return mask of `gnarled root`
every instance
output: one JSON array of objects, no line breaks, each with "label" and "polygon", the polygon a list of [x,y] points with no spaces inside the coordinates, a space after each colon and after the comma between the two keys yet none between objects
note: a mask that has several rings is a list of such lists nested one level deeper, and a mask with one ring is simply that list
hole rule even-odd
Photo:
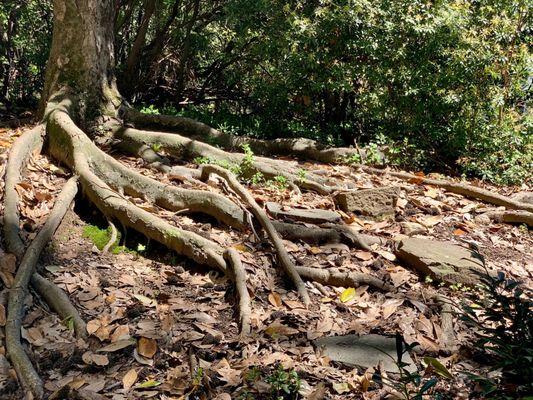
[{"label": "gnarled root", "polygon": [[[241,164],[245,158],[245,154],[227,152],[203,142],[176,134],[150,131],[143,131],[131,128],[122,128],[115,131],[115,137],[119,140],[128,143],[128,147],[133,148],[146,149],[142,146],[152,147],[157,146],[169,154],[178,158],[190,160],[199,157],[213,161],[237,165]],[[290,162],[261,157],[254,157],[252,166],[254,171],[262,173],[267,178],[273,178],[280,175],[285,177],[288,181],[302,188],[326,195],[331,193],[338,188],[327,186],[327,180],[315,174],[307,173],[303,176]]]},{"label": "gnarled root", "polygon": [[396,289],[379,278],[367,274],[355,272],[344,272],[336,268],[321,269],[309,267],[295,266],[296,270],[301,277],[305,279],[321,283],[327,285],[343,287],[357,287],[363,285],[367,285],[375,288],[381,290],[393,292]]},{"label": "gnarled root", "polygon": [[45,224],[26,251],[19,265],[15,279],[9,294],[6,327],[6,347],[10,359],[24,388],[31,392],[33,396],[40,399],[44,394],[42,383],[29,358],[22,347],[21,340],[21,325],[23,306],[29,282],[33,274],[41,252],[48,243],[61,221],[77,192],[77,178],[71,178],[67,183],[57,199],[49,217]]},{"label": "gnarled root", "polygon": [[251,315],[251,301],[246,284],[247,280],[246,276],[246,272],[239,256],[236,250],[229,248],[224,252],[224,257],[227,261],[228,269],[229,274],[234,283],[239,300],[239,319],[241,331],[241,336],[246,336],[250,334],[251,330],[251,325],[250,321]]},{"label": "gnarled root", "polygon": [[333,224],[325,224],[319,227],[311,227],[290,223],[275,221],[271,221],[275,228],[284,239],[293,240],[301,240],[304,242],[317,245],[335,243],[343,243],[348,245],[366,250],[371,250],[370,246],[374,244],[386,245],[386,240],[379,237],[358,233],[351,230],[348,226]]},{"label": "gnarled root", "polygon": [[238,181],[232,173],[225,169],[214,165],[206,165],[202,167],[202,177],[205,181],[211,173],[216,174],[225,179],[232,190],[234,190],[241,199],[252,211],[254,215],[258,220],[267,234],[275,249],[278,258],[278,262],[297,289],[305,305],[310,305],[310,299],[305,284],[295,269],[295,267],[287,251],[284,246],[281,238],[263,209],[257,204],[255,200],[250,194]]},{"label": "gnarled root", "polygon": [[361,155],[360,150],[353,148],[328,148],[311,139],[299,138],[292,138],[269,140],[264,140],[237,136],[225,133],[211,127],[201,122],[187,118],[164,115],[147,115],[128,107],[124,112],[125,119],[139,127],[154,127],[179,133],[185,136],[216,144],[230,151],[239,149],[245,144],[249,146],[254,153],[265,156],[276,155],[288,155],[302,159],[313,160],[325,163],[335,163],[355,155]]},{"label": "gnarled root", "polygon": [[19,235],[20,223],[18,208],[19,197],[15,187],[20,181],[22,171],[31,153],[35,151],[39,151],[43,143],[42,134],[44,126],[38,126],[25,133],[16,140],[11,150],[6,169],[5,184],[4,211],[4,222],[3,229],[7,250],[17,255],[21,255],[24,251],[25,246]]},{"label": "gnarled root", "polygon": [[111,248],[117,241],[118,237],[118,233],[117,229],[113,223],[114,222],[108,221],[109,226],[111,230],[111,235],[109,240],[103,248],[101,253],[107,253]]},{"label": "gnarled root", "polygon": [[526,211],[532,214],[533,210],[533,205],[515,200],[491,191],[470,185],[446,180],[441,180],[422,177],[409,173],[378,169],[362,165],[359,165],[358,168],[367,173],[378,175],[387,175],[404,180],[442,188],[447,191],[467,197],[482,201],[487,203],[505,207],[509,209]]},{"label": "gnarled root", "polygon": [[476,218],[492,220],[497,222],[501,222],[513,224],[525,224],[529,226],[529,227],[533,227],[533,212],[514,210],[505,210],[503,211],[490,211],[486,213],[482,214]]}]

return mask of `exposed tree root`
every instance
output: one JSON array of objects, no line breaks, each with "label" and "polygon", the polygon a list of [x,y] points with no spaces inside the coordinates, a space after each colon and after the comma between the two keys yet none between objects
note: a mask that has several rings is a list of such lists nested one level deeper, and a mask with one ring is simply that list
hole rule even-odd
[{"label": "exposed tree root", "polygon": [[243,144],[249,145],[253,152],[260,155],[287,155],[294,157],[326,163],[336,163],[354,155],[361,155],[360,151],[354,148],[328,148],[311,139],[299,138],[263,140],[246,137],[240,137],[222,132],[203,123],[188,118],[163,115],[147,115],[128,107],[124,112],[125,119],[139,127],[153,127],[169,130],[193,138],[216,144],[230,151],[240,149]]},{"label": "exposed tree root", "polygon": [[488,218],[489,220],[493,220],[497,222],[501,222],[515,224],[525,224],[529,226],[529,227],[533,227],[533,212],[514,210],[507,210],[505,211],[491,211],[480,215],[478,218]]},{"label": "exposed tree root", "polygon": [[327,285],[343,287],[357,287],[363,285],[367,285],[380,290],[394,292],[395,288],[380,279],[367,274],[355,272],[344,272],[338,269],[333,268],[323,269],[309,267],[295,266],[296,270],[301,277],[305,279],[321,283]]},{"label": "exposed tree root", "polygon": [[21,174],[31,153],[35,151],[39,151],[43,143],[42,134],[44,130],[44,126],[38,126],[25,133],[15,141],[10,153],[6,168],[5,183],[4,206],[4,222],[3,229],[7,250],[18,256],[24,253],[25,246],[19,235],[20,223],[18,208],[19,197],[15,187],[21,181]]},{"label": "exposed tree root", "polygon": [[[39,150],[42,144],[42,136],[43,126],[38,126],[20,137],[15,143],[10,153],[8,164],[8,170],[6,174],[6,181],[4,203],[4,233],[7,250],[16,255],[19,260],[23,257],[25,248],[24,244],[19,236],[20,224],[18,209],[19,196],[15,188],[21,178],[21,173],[26,162],[32,152]],[[36,272],[34,272],[31,278],[31,283],[34,288],[43,298],[54,311],[63,319],[72,318],[76,334],[80,337],[85,336],[85,323],[67,296],[58,286],[53,283],[48,281]]]},{"label": "exposed tree root", "polygon": [[254,215],[258,220],[267,234],[275,249],[278,258],[278,262],[295,286],[305,305],[310,305],[310,299],[305,284],[295,269],[295,267],[284,245],[280,236],[272,224],[264,210],[257,204],[255,200],[245,188],[241,185],[233,174],[226,169],[213,165],[204,165],[202,168],[202,177],[205,181],[211,173],[217,174],[226,180],[231,189],[235,191],[241,199],[252,211]]},{"label": "exposed tree root", "polygon": [[353,231],[347,226],[338,224],[324,224],[319,227],[317,226],[309,227],[302,225],[275,221],[271,221],[278,232],[284,239],[293,240],[301,240],[306,243],[319,245],[323,244],[338,243],[343,243],[348,245],[366,250],[371,250],[370,246],[373,244],[386,244],[386,240],[378,237],[359,233]]},{"label": "exposed tree root", "polygon": [[77,192],[77,178],[71,178],[57,198],[49,217],[45,224],[26,251],[21,261],[9,294],[6,327],[6,348],[11,361],[24,388],[37,398],[42,398],[44,392],[41,381],[21,343],[21,324],[24,302],[27,292],[28,285],[33,274],[41,252],[48,243],[67,211]]},{"label": "exposed tree root", "polygon": [[427,178],[408,173],[385,170],[360,165],[359,168],[368,173],[378,175],[389,175],[401,179],[418,183],[419,184],[424,184],[442,188],[449,192],[462,195],[466,197],[471,198],[511,209],[533,212],[533,205],[515,200],[491,191],[470,185],[451,181]]},{"label": "exposed tree root", "polygon": [[[304,138],[265,140],[236,136],[219,131],[205,124],[188,118],[163,115],[147,115],[130,108],[125,110],[125,118],[139,127],[152,126],[174,131],[186,136],[214,143],[229,150],[239,148],[246,143],[256,154],[265,155],[290,155],[294,157],[328,163],[336,163],[341,162],[354,155],[364,158],[364,151],[353,148],[326,148],[313,140]],[[503,196],[497,193],[470,185],[444,180],[425,178],[412,174],[374,168],[364,165],[358,165],[362,170],[368,173],[381,175],[385,174],[409,181],[440,187],[450,192],[496,205],[503,206],[509,209],[533,212],[533,205]],[[500,216],[501,222],[518,223],[525,223],[531,226],[531,216],[522,214],[506,214]],[[494,214],[495,219],[499,217]]]},{"label": "exposed tree root", "polygon": [[[130,147],[146,145],[152,149],[155,145],[176,158],[193,160],[198,157],[214,162],[240,165],[245,158],[244,154],[224,151],[209,144],[176,134],[150,131],[143,131],[130,128],[124,128],[115,130],[115,138],[130,143]],[[291,183],[307,190],[311,190],[324,195],[332,193],[339,188],[327,186],[327,181],[316,174],[308,173],[303,173],[289,162],[261,157],[254,157],[253,164],[253,170],[262,173],[267,179],[282,175]]]},{"label": "exposed tree root", "polygon": [[236,250],[230,248],[225,251],[224,256],[227,261],[229,275],[230,275],[235,285],[237,294],[239,299],[239,319],[241,330],[241,336],[246,336],[250,334],[251,330],[251,325],[250,321],[251,315],[251,300],[246,283],[247,281],[246,272],[239,256]]},{"label": "exposed tree root", "polygon": [[102,251],[103,253],[107,253],[116,242],[118,237],[118,233],[117,229],[113,223],[114,222],[108,221],[109,226],[111,230],[111,235],[109,240],[103,248]]}]

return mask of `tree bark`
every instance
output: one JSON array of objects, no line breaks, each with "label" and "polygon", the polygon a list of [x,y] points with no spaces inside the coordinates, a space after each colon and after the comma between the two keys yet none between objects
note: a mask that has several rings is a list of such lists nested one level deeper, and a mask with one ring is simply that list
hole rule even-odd
[{"label": "tree bark", "polygon": [[77,111],[80,124],[103,115],[115,116],[121,103],[121,97],[117,89],[114,71],[115,64],[114,55],[114,0],[87,0],[83,1],[69,0],[54,0],[54,28],[52,46],[47,68],[45,86],[41,100],[40,115],[45,116],[47,103],[59,90],[65,90],[79,98],[80,105]]}]

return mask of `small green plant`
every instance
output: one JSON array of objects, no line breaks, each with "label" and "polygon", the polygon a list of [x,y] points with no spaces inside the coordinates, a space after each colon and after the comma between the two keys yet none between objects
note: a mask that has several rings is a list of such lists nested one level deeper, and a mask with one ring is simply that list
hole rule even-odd
[{"label": "small green plant", "polygon": [[304,182],[307,178],[307,171],[303,169],[299,169],[297,173],[298,178],[298,182]]},{"label": "small green plant", "polygon": [[285,370],[280,364],[274,371],[265,378],[266,382],[271,385],[271,389],[272,399],[279,400],[284,400],[297,399],[301,384],[300,378],[295,370]]},{"label": "small green plant", "polygon": [[354,153],[350,155],[345,157],[343,161],[345,164],[352,165],[357,164],[361,164],[362,160],[360,154],[356,153]]},{"label": "small green plant", "polygon": [[160,143],[154,143],[151,145],[151,149],[155,152],[156,152],[156,153],[160,151],[162,147],[162,144]]},{"label": "small green plant", "polygon": [[151,115],[160,115],[160,110],[157,108],[152,104],[146,107],[142,107],[140,111],[142,112],[140,113]]},{"label": "small green plant", "polygon": [[274,177],[272,181],[274,186],[278,188],[280,190],[284,190],[288,188],[288,181],[286,177],[281,175],[278,175]]},{"label": "small green plant", "polygon": [[501,371],[501,378],[496,380],[473,374],[468,374],[471,379],[479,384],[483,389],[483,395],[501,399],[514,398],[533,392],[533,305],[531,289],[523,286],[515,280],[507,279],[504,273],[500,272],[495,277],[488,274],[481,276],[482,286],[482,291],[481,295],[472,296],[470,304],[463,304],[463,311],[461,319],[474,328],[477,339],[474,345],[476,349],[493,371]]},{"label": "small green plant", "polygon": [[[431,371],[433,376],[428,378],[424,377],[425,373],[422,374],[418,371],[411,372],[409,369],[409,364],[402,361],[403,355],[419,345],[418,343],[405,344],[401,334],[396,334],[396,345],[397,357],[394,361],[398,369],[399,377],[389,377],[385,374],[375,373],[372,378],[373,381],[390,387],[394,390],[397,397],[404,400],[422,400],[426,398],[439,381],[435,375],[448,379],[452,378],[451,374],[437,359],[430,357],[425,357],[424,361],[427,366],[426,371]],[[446,399],[445,395],[438,392],[433,392],[430,397],[435,400]],[[389,354],[385,353],[387,356],[392,358]]]},{"label": "small green plant", "polygon": [[241,162],[240,167],[240,173],[241,177],[245,179],[253,176],[256,172],[254,164],[255,160],[254,159],[254,154],[249,145],[250,144],[243,144],[241,147],[244,153],[244,156]]},{"label": "small green plant", "polygon": [[212,164],[211,163],[211,159],[208,157],[197,157],[193,159],[193,162],[198,165]]}]

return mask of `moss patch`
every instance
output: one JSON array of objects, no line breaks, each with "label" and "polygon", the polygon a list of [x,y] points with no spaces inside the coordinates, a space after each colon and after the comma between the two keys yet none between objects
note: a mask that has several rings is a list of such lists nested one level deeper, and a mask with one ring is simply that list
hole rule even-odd
[{"label": "moss patch", "polygon": [[[111,230],[109,227],[106,229],[102,229],[97,226],[88,224],[83,229],[83,237],[88,239],[101,251],[109,241],[111,237]],[[117,240],[112,247],[111,250],[114,254],[120,252],[120,249],[118,245],[120,238],[120,231],[118,234]]]}]

